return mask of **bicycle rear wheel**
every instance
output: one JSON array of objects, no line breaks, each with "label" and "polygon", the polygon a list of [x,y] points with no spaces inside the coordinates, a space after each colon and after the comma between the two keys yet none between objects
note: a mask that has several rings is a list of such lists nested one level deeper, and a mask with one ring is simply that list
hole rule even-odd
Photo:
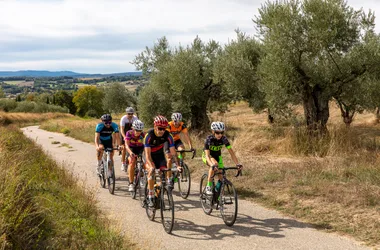
[{"label": "bicycle rear wheel", "polygon": [[[156,208],[155,206],[153,207],[149,207],[147,203],[147,200],[146,201],[145,199],[144,204],[146,211],[146,213],[149,219],[149,220],[153,221],[155,217],[156,212]],[[146,181],[145,188],[145,194],[146,200],[148,196],[148,184]]]},{"label": "bicycle rear wheel", "polygon": [[219,198],[219,202],[220,212],[224,222],[227,226],[231,226],[235,223],[237,215],[238,207],[238,199],[236,191],[232,183],[225,183],[221,185],[221,190]]},{"label": "bicycle rear wheel", "polygon": [[171,190],[170,192],[166,186],[162,191],[161,194],[161,209],[160,207],[161,213],[161,219],[164,229],[169,235],[172,231],[174,224],[174,203],[172,194]]},{"label": "bicycle rear wheel", "polygon": [[178,185],[180,194],[183,199],[186,199],[190,193],[191,183],[190,171],[188,167],[185,163],[183,163],[182,170],[183,171],[179,174]]},{"label": "bicycle rear wheel", "polygon": [[115,186],[115,174],[114,167],[111,161],[109,161],[108,164],[108,166],[111,166],[111,173],[108,173],[108,188],[110,193],[113,194],[114,194]]},{"label": "bicycle rear wheel", "polygon": [[145,201],[147,196],[146,197],[146,192],[145,188],[147,184],[147,181],[146,176],[144,171],[143,171],[141,172],[140,172],[138,177],[139,179],[138,184],[136,188],[138,188],[139,195],[139,199],[142,207],[146,206],[145,205]]},{"label": "bicycle rear wheel", "polygon": [[200,188],[200,200],[203,210],[207,215],[211,214],[211,213],[213,209],[213,196],[211,195],[206,195],[205,193],[206,185],[207,187],[208,175],[206,174],[204,174],[201,179]]}]

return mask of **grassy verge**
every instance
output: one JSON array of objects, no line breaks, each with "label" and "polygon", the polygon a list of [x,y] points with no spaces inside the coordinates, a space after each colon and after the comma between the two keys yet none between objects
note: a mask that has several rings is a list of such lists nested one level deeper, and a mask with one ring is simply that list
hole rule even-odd
[{"label": "grassy verge", "polygon": [[0,214],[0,249],[127,249],[127,242],[115,231],[110,229],[109,223],[96,208],[96,202],[93,195],[83,187],[79,186],[73,176],[68,174],[51,159],[45,155],[41,149],[23,135],[17,128],[0,127],[0,158],[4,159],[0,163]]},{"label": "grassy verge", "polygon": [[65,113],[25,113],[19,112],[15,113],[11,113],[0,111],[0,125],[6,125],[13,124],[21,126],[22,125],[29,125],[38,124],[42,122],[43,121],[60,118],[66,118],[73,117],[73,115]]}]

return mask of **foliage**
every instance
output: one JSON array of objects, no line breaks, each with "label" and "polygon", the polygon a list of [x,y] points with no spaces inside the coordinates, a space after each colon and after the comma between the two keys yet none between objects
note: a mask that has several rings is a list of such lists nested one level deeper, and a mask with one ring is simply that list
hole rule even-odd
[{"label": "foliage", "polygon": [[60,106],[68,108],[70,113],[73,114],[77,113],[76,112],[76,107],[73,101],[73,96],[72,92],[69,92],[64,90],[60,90],[54,94],[55,104]]},{"label": "foliage", "polygon": [[236,31],[237,39],[232,41],[224,47],[224,49],[217,61],[214,72],[214,79],[217,81],[225,81],[227,92],[237,100],[241,99],[246,100],[255,111],[261,111],[266,105],[264,98],[265,98],[265,94],[259,89],[259,79],[257,75],[257,67],[260,61],[262,54],[261,45],[254,38],[250,37],[238,30]]},{"label": "foliage", "polygon": [[104,88],[103,109],[109,113],[120,113],[124,112],[125,108],[129,106],[135,106],[136,102],[135,98],[132,95],[125,87],[123,84],[117,82],[113,82]]},{"label": "foliage", "polygon": [[5,96],[5,94],[2,87],[0,85],[0,98],[4,98]]},{"label": "foliage", "polygon": [[100,90],[98,89],[94,86],[86,86],[82,88],[81,88],[76,92],[75,92],[73,100],[74,103],[77,108],[77,114],[82,117],[86,115],[95,117],[99,117],[103,114],[103,109],[101,104],[103,99],[104,93]]},{"label": "foliage", "polygon": [[[198,130],[208,127],[209,119],[208,121],[207,111],[225,108],[230,99],[225,90],[222,82],[215,82],[213,79],[213,67],[220,49],[219,44],[212,40],[206,44],[196,37],[191,45],[186,47],[180,46],[174,49],[170,48],[167,38],[163,37],[152,48],[148,48],[137,56],[133,62],[138,70],[142,70],[143,74],[150,76],[150,83],[140,95],[143,100],[139,101],[140,116],[147,119],[156,115],[158,110],[161,114],[168,115],[172,112],[181,112],[186,120],[190,120],[192,128]],[[165,103],[164,110],[159,110],[158,107],[151,109],[146,106],[151,104],[147,100],[149,97],[149,90],[153,97],[153,101],[160,101],[157,103],[152,103],[155,105]]]},{"label": "foliage", "polygon": [[[329,117],[329,110],[328,103],[333,96],[337,101],[343,98],[344,93],[350,91],[350,95],[360,95],[364,93],[354,86],[361,86],[360,76],[373,75],[379,68],[375,66],[380,63],[379,43],[376,42],[377,38],[373,35],[374,17],[372,12],[366,13],[362,10],[356,11],[347,5],[346,1],[340,0],[310,0],[300,1],[291,0],[287,1],[266,2],[259,10],[259,16],[255,19],[263,44],[265,55],[262,59],[259,69],[263,91],[265,91],[268,104],[273,109],[287,108],[289,104],[303,104],[306,122],[310,129],[319,128],[324,131]],[[353,84],[351,88],[347,86]]]}]

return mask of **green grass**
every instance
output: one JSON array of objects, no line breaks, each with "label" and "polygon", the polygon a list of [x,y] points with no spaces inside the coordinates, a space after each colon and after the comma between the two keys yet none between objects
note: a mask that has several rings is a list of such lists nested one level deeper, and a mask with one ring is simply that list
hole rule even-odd
[{"label": "green grass", "polygon": [[1,249],[122,249],[128,249],[129,242],[122,238],[118,232],[111,229],[109,223],[96,207],[96,202],[93,194],[78,184],[77,179],[68,173],[50,158],[43,153],[42,149],[24,136],[17,128],[0,127],[0,159],[8,159],[0,162],[0,213],[0,243]]}]

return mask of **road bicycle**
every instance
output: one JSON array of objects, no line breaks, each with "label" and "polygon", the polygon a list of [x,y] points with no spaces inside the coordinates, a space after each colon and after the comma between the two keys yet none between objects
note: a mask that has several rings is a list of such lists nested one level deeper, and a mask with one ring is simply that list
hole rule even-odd
[{"label": "road bicycle", "polygon": [[99,174],[99,178],[101,187],[105,188],[106,184],[107,184],[108,189],[111,194],[114,194],[115,186],[115,176],[114,165],[112,161],[110,156],[112,151],[115,150],[119,150],[116,148],[107,148],[103,151],[102,162],[100,168]]},{"label": "road bicycle", "polygon": [[[171,233],[174,225],[174,203],[172,193],[172,188],[167,186],[166,177],[166,172],[172,170],[165,168],[160,170],[156,168],[155,177],[154,193],[153,204],[155,204],[151,207],[148,206],[148,198],[146,198],[145,209],[146,207],[146,213],[149,219],[152,221],[155,219],[156,210],[160,209],[161,215],[161,221],[165,231],[169,234]],[[146,183],[145,188],[145,196],[148,197],[148,183]],[[159,174],[160,184],[157,184],[157,176]]]},{"label": "road bicycle", "polygon": [[136,156],[137,160],[136,161],[136,165],[134,169],[134,182],[133,180],[134,187],[133,191],[130,192],[133,199],[135,199],[137,194],[137,190],[138,190],[139,196],[139,201],[140,199],[142,205],[144,204],[145,198],[145,187],[147,179],[146,176],[146,172],[144,169],[144,164],[142,156],[142,152]]},{"label": "road bicycle", "polygon": [[[205,192],[208,180],[208,173],[206,173],[202,176],[200,186],[200,201],[204,212],[208,215],[212,212],[214,208],[220,211],[222,218],[224,222],[227,226],[233,226],[236,220],[238,209],[238,199],[236,191],[234,186],[231,181],[228,180],[225,173],[229,170],[238,170],[237,174],[234,176],[237,177],[242,174],[240,168],[236,167],[224,167],[215,172],[212,176],[213,183],[212,184],[212,195],[207,195]],[[219,180],[217,185],[215,185],[214,180],[215,175],[220,175],[223,177]]]},{"label": "road bicycle", "polygon": [[187,198],[190,192],[191,186],[191,179],[190,172],[189,168],[186,163],[184,163],[182,154],[185,152],[192,152],[193,154],[191,160],[195,157],[196,152],[195,148],[190,150],[176,150],[179,154],[178,159],[179,157],[179,164],[182,168],[181,172],[178,171],[176,167],[172,168],[173,184],[178,183],[178,189],[182,198],[185,199]]}]

